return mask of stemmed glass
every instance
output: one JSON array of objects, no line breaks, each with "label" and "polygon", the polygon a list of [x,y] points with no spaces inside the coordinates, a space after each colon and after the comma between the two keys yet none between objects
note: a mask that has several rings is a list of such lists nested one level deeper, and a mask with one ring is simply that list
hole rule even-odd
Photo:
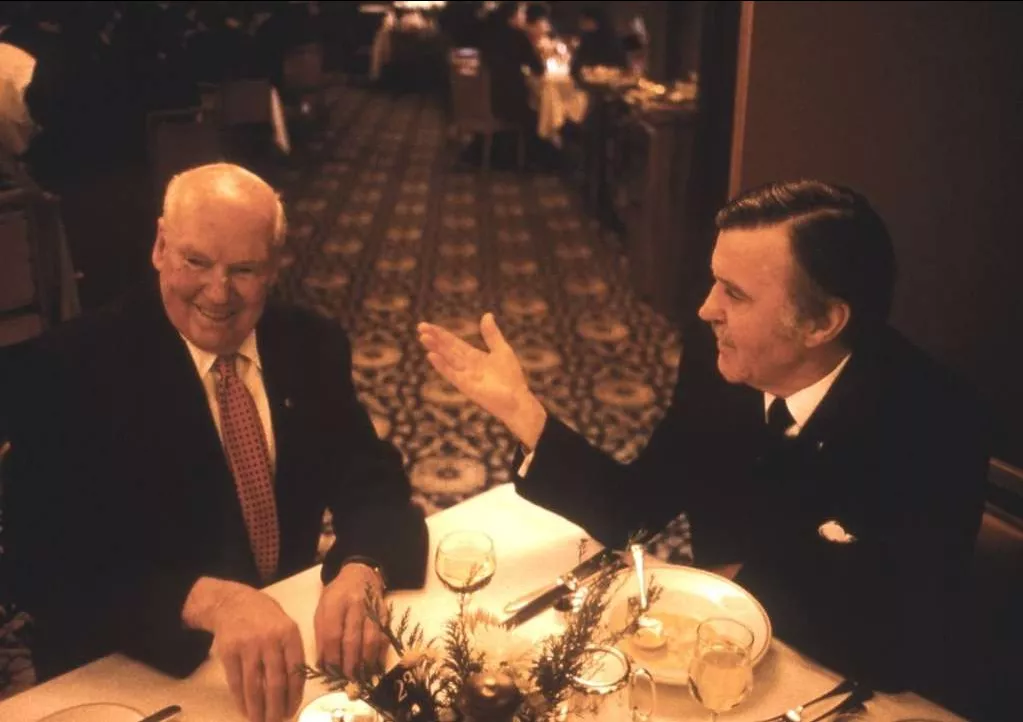
[{"label": "stemmed glass", "polygon": [[439,579],[448,589],[461,595],[471,594],[485,588],[492,579],[496,570],[496,558],[493,541],[486,533],[475,531],[457,531],[448,534],[440,540],[436,551],[435,562],[435,571]]},{"label": "stemmed glass", "polygon": [[689,687],[694,698],[712,714],[711,721],[716,722],[718,713],[729,711],[746,699],[752,689],[752,648],[754,640],[753,632],[740,622],[725,618],[711,618],[698,625],[696,646],[689,670]]}]

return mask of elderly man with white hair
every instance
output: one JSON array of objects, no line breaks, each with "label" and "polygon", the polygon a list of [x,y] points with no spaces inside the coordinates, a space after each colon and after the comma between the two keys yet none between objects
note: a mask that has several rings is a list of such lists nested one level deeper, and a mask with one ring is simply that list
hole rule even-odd
[{"label": "elderly man with white hair", "polygon": [[19,585],[18,597],[36,620],[35,663],[42,679],[118,650],[173,674],[188,675],[211,651],[222,663],[231,692],[250,721],[280,720],[296,712],[303,692],[303,646],[296,623],[260,587],[314,564],[324,508],[331,509],[336,539],[322,566],[323,591],[313,620],[320,659],[352,672],[359,663],[378,659],[385,642],[362,604],[367,588],[421,586],[425,575],[427,536],[422,511],[410,501],[410,488],[398,451],[378,437],[351,384],[350,345],[341,327],[307,312],[267,301],[277,274],[286,225],[283,209],[274,191],[258,177],[235,165],[215,164],[187,171],[170,182],[151,258],[160,282],[112,307],[57,328],[31,348],[32,367],[18,397],[6,491],[9,549]]}]

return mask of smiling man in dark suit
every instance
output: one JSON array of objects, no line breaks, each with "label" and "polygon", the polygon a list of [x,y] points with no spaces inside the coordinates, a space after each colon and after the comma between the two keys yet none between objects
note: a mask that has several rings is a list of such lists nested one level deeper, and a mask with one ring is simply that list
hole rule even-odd
[{"label": "smiling man in dark suit", "polygon": [[303,649],[297,625],[260,587],[314,564],[324,508],[331,508],[336,539],[322,566],[323,587],[313,623],[321,660],[351,669],[383,652],[384,639],[365,614],[365,588],[420,586],[425,576],[427,537],[422,511],[410,501],[410,488],[398,452],[378,437],[351,384],[350,345],[341,327],[301,310],[267,303],[285,236],[284,210],[271,187],[237,165],[216,164],[187,171],[169,184],[152,258],[160,282],[109,308],[58,328],[39,342],[16,419],[6,489],[12,560],[21,573],[20,600],[37,621],[36,664],[43,678],[112,651],[122,651],[177,675],[191,672],[212,651],[222,661],[232,694],[251,721],[281,720],[301,702]]},{"label": "smiling man in dark suit", "polygon": [[525,448],[516,487],[525,497],[569,517],[606,544],[622,545],[630,531],[663,529],[682,511],[691,521],[695,559],[702,566],[742,564],[736,579],[766,605],[777,636],[832,667],[881,687],[934,691],[944,672],[953,677],[955,664],[944,656],[946,632],[956,624],[955,592],[966,580],[973,542],[982,515],[987,461],[987,428],[972,394],[887,324],[896,273],[892,242],[882,220],[859,193],[816,181],[797,181],[757,188],[730,202],[717,216],[719,232],[712,259],[713,284],[698,315],[704,321],[684,333],[684,355],[672,405],[633,464],[619,465],[547,412],[531,391],[517,359],[489,314],[480,323],[489,353],[476,350],[435,325],[421,324],[420,335],[434,367],[467,395],[506,423]]}]

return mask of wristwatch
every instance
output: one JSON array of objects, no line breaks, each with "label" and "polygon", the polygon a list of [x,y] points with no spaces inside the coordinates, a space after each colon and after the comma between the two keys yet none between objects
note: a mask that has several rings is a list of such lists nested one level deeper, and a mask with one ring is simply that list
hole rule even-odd
[{"label": "wristwatch", "polygon": [[370,568],[376,573],[380,580],[384,590],[387,590],[387,579],[382,567],[379,563],[370,557],[359,555],[353,555],[344,559],[340,565],[339,570],[349,563],[356,563],[361,564]]}]

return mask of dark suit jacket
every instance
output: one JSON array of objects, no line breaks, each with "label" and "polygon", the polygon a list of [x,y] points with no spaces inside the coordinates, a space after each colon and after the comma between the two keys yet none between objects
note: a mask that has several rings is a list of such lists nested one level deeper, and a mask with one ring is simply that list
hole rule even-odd
[{"label": "dark suit jacket", "polygon": [[[636,462],[623,467],[602,454],[552,416],[547,423],[528,474],[516,484],[524,496],[571,518],[607,545],[622,545],[631,531],[659,529],[682,510],[691,518],[695,559],[702,566],[743,562],[737,581],[764,603],[778,637],[834,668],[883,687],[931,690],[942,669],[955,667],[941,652],[950,625],[955,625],[955,589],[964,583],[982,511],[987,463],[986,427],[970,395],[929,359],[891,329],[869,347],[857,350],[794,443],[779,446],[767,439],[762,392],[725,382],[717,371],[712,342],[706,331],[688,335],[674,401]],[[835,519],[858,540],[849,544],[830,543],[818,532],[821,523]]]},{"label": "dark suit jacket", "polygon": [[[37,620],[35,657],[43,678],[119,649],[172,674],[189,674],[207,655],[211,635],[181,628],[180,611],[191,587],[203,574],[259,585],[234,486],[198,374],[185,344],[166,317],[156,291],[146,291],[116,306],[59,327],[32,349],[33,371],[24,373],[5,484],[11,560],[16,570],[18,599]],[[323,510],[329,505],[337,538],[323,565],[323,582],[333,579],[345,559],[356,554],[379,561],[391,587],[420,587],[425,575],[427,534],[421,509],[410,502],[410,489],[398,451],[378,438],[352,387],[349,343],[340,327],[300,309],[268,306],[256,329],[276,444],[275,487],[281,538],[279,577],[291,575],[314,564]]]},{"label": "dark suit jacket", "polygon": [[572,76],[578,78],[583,67],[592,66],[606,66],[622,68],[626,67],[627,61],[626,53],[621,41],[611,30],[599,30],[581,34],[579,44],[572,56],[571,67]]}]

